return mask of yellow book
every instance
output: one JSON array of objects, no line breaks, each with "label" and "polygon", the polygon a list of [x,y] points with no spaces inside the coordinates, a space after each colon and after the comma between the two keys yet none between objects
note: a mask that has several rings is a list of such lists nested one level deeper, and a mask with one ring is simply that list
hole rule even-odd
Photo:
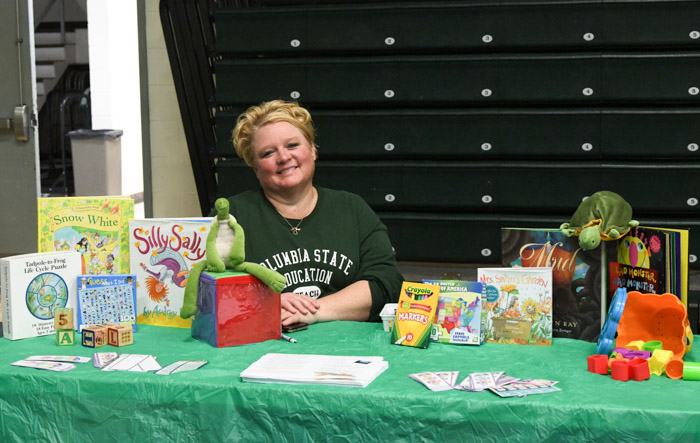
[{"label": "yellow book", "polygon": [[130,270],[129,261],[129,242],[128,221],[134,217],[134,200],[126,196],[97,196],[95,197],[53,197],[37,199],[38,219],[38,252],[45,252],[71,250],[79,252],[82,258],[82,274],[128,274]]}]

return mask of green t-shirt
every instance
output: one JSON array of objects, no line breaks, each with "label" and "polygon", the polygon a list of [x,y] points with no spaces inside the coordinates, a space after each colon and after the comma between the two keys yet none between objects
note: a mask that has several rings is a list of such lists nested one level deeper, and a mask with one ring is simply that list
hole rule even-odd
[{"label": "green t-shirt", "polygon": [[[229,199],[231,212],[245,231],[246,261],[258,263],[285,275],[287,282],[284,292],[304,293],[315,299],[334,293],[359,280],[368,280],[372,296],[372,305],[369,321],[379,321],[379,314],[384,304],[397,301],[403,279],[396,266],[395,254],[388,237],[386,227],[362,198],[352,193],[317,187],[318,195],[317,203],[312,213],[300,222],[298,235],[293,235],[290,226],[265,197],[261,188],[241,193]],[[291,226],[297,226],[299,220],[290,220]]]}]

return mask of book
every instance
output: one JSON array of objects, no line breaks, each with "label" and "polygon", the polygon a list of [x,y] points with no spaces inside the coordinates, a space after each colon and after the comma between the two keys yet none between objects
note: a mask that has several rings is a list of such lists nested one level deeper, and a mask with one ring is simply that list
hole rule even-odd
[{"label": "book", "polygon": [[79,332],[89,326],[108,324],[118,324],[132,327],[132,332],[136,332],[136,279],[135,275],[122,274],[118,275],[78,275],[77,292],[77,328]]},{"label": "book", "polygon": [[192,319],[182,319],[179,314],[183,304],[185,286],[191,269],[196,263],[205,260],[207,236],[211,225],[211,218],[184,218],[180,219],[129,219],[130,273],[137,276],[137,323],[172,327],[191,328]]},{"label": "book", "polygon": [[552,345],[552,268],[541,267],[531,268],[477,268],[478,280],[486,286],[487,312],[487,342],[496,343],[505,343],[529,345]]},{"label": "book", "polygon": [[479,282],[474,282],[454,280],[423,280],[424,284],[436,285],[440,287],[437,309],[430,336],[431,341],[454,344],[461,344],[480,345],[485,338],[486,326],[486,307],[484,294],[484,285]]},{"label": "book", "polygon": [[3,335],[10,340],[14,340],[51,334],[55,333],[54,324],[54,311],[58,308],[74,308],[74,325],[77,300],[76,280],[81,271],[80,255],[73,251],[26,254],[7,257],[0,259],[0,293],[3,312]]},{"label": "book", "polygon": [[111,196],[107,197],[53,197],[37,199],[38,217],[38,252],[74,250],[82,255],[82,274],[125,274],[129,272],[128,220],[134,216],[134,200],[128,197]]},{"label": "book", "polygon": [[245,382],[296,384],[311,384],[354,387],[366,387],[378,376],[388,368],[388,362],[381,357],[317,355],[295,354],[267,353],[243,371],[239,377]]},{"label": "book", "polygon": [[587,251],[580,248],[577,237],[566,237],[558,229],[502,228],[502,265],[512,267],[552,267],[553,295],[552,305],[553,325],[552,336],[557,337],[579,339],[593,342],[597,341],[607,310],[605,302],[605,291],[600,291],[605,285],[603,259],[604,247],[599,247],[593,250]]},{"label": "book", "polygon": [[629,233],[620,239],[613,241],[606,242],[607,268],[608,272],[607,293],[611,297],[620,286],[630,291],[658,294],[671,293],[675,295],[687,306],[688,281],[688,248],[689,234],[686,230],[639,226],[631,229]]}]

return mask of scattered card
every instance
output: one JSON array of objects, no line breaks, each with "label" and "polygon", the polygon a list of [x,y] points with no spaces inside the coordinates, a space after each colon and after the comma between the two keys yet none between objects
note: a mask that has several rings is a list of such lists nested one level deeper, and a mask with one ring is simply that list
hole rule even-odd
[{"label": "scattered card", "polygon": [[453,389],[453,386],[449,384],[445,380],[435,373],[431,372],[422,372],[424,373],[409,374],[409,377],[421,383],[425,386],[432,391],[444,391]]},{"label": "scattered card", "polygon": [[121,355],[106,365],[100,370],[109,371],[121,371],[146,372],[155,371],[161,369],[161,367],[156,361],[154,356],[150,355],[128,354],[121,354]]},{"label": "scattered card", "polygon": [[118,357],[118,352],[101,352],[99,353],[94,353],[93,359],[94,367],[101,368],[105,366],[114,360]]},{"label": "scattered card", "polygon": [[195,370],[199,368],[208,363],[208,361],[194,361],[184,360],[182,361],[175,362],[155,372],[155,374],[160,375],[171,375],[178,372],[190,371]]},{"label": "scattered card", "polygon": [[507,385],[490,388],[491,391],[502,397],[523,397],[527,395],[553,392],[560,391],[560,389],[554,386],[558,382],[554,381],[535,379],[530,379],[528,380],[517,381]]},{"label": "scattered card", "polygon": [[447,382],[450,386],[454,386],[456,383],[459,375],[459,371],[442,371],[440,372],[434,372],[435,374]]},{"label": "scattered card", "polygon": [[76,365],[69,363],[49,361],[37,361],[21,360],[10,364],[11,365],[45,370],[56,371],[68,371],[76,368]]},{"label": "scattered card", "polygon": [[91,357],[73,356],[67,356],[45,355],[41,355],[39,356],[31,356],[24,359],[27,361],[52,361],[56,362],[79,363],[86,363],[91,361]]}]

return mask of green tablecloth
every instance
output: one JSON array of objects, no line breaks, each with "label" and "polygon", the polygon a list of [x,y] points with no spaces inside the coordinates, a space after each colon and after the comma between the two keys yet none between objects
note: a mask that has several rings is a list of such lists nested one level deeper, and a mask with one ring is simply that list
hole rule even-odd
[{"label": "green tablecloth", "polygon": [[[316,325],[295,334],[298,344],[279,340],[244,346],[217,349],[190,337],[189,330],[140,325],[133,345],[124,348],[102,347],[97,350],[155,355],[162,366],[184,359],[210,361],[197,371],[166,376],[128,372],[101,372],[88,363],[65,373],[10,366],[12,362],[34,355],[57,354],[91,356],[94,350],[80,346],[56,347],[54,335],[18,341],[0,340],[0,441],[135,441],[145,439],[168,439],[172,441],[388,441],[407,440],[448,441],[455,439],[558,441],[602,440],[609,441],[697,441],[700,436],[700,382],[675,380],[659,375],[643,382],[622,382],[587,372],[586,356],[595,353],[595,344],[570,339],[556,339],[551,347],[488,344],[474,348],[432,343],[428,350],[389,345],[389,335],[380,324],[336,322]],[[268,352],[384,356],[390,367],[366,388],[241,383],[239,373]],[[432,392],[406,375],[417,372],[460,370],[460,380],[470,372],[501,371],[518,378],[540,378],[558,380],[562,392],[503,399],[490,392]],[[687,361],[700,361],[700,351],[695,349],[685,356]]]}]

